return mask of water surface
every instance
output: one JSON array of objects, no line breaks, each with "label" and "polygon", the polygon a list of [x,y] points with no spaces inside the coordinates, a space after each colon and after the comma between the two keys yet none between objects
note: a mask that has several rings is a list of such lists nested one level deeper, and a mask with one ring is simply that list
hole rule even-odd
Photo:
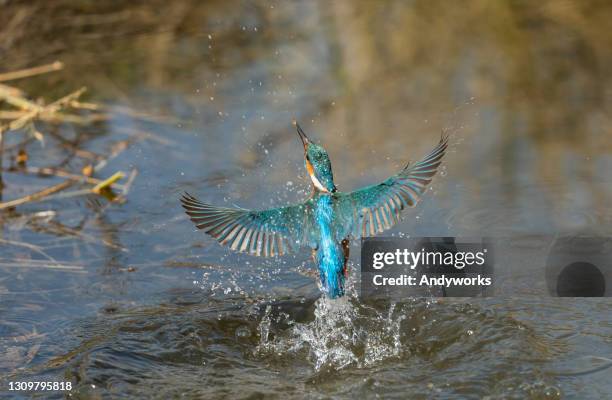
[{"label": "water surface", "polygon": [[[261,259],[232,253],[194,229],[177,202],[185,190],[213,204],[264,208],[301,200],[310,193],[299,141],[290,123],[293,117],[330,152],[339,189],[348,190],[382,180],[433,148],[443,128],[454,134],[446,165],[422,203],[388,234],[513,237],[567,233],[612,234],[611,137],[610,29],[611,6],[590,1],[546,2],[535,7],[512,2],[473,1],[462,5],[445,2],[206,2],[181,2],[107,6],[86,2],[4,4],[2,16],[18,25],[0,48],[0,67],[10,70],[60,59],[67,65],[62,72],[17,83],[37,95],[53,97],[86,85],[90,99],[113,108],[112,119],[84,127],[63,124],[52,128],[66,137],[80,137],[85,149],[104,153],[117,142],[146,131],[147,139],[136,140],[103,171],[137,169],[139,173],[124,204],[110,204],[103,198],[73,198],[28,205],[0,215],[1,236],[5,241],[27,243],[37,248],[0,243],[0,383],[18,380],[72,380],[72,397],[301,398],[462,398],[603,399],[611,396],[611,303],[603,299],[558,299],[530,295],[532,261],[543,256],[539,248],[525,244],[514,267],[523,271],[516,296],[490,299],[407,299],[398,303],[360,300],[353,294],[336,302],[320,299],[308,251],[279,259]],[[42,188],[41,182],[16,174],[5,174],[5,200]],[[32,145],[31,164],[59,164],[67,154],[51,141],[44,148]],[[352,270],[358,270],[359,246],[352,246]],[[76,269],[48,269],[49,259]],[[68,165],[80,169],[82,161],[75,158]]]}]

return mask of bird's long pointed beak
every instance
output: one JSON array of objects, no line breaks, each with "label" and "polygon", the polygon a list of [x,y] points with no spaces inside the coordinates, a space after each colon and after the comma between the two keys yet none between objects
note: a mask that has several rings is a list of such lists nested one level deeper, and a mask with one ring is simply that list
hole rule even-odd
[{"label": "bird's long pointed beak", "polygon": [[310,142],[308,138],[299,125],[295,120],[294,123],[297,129],[298,134],[303,144],[305,151],[310,143]]}]

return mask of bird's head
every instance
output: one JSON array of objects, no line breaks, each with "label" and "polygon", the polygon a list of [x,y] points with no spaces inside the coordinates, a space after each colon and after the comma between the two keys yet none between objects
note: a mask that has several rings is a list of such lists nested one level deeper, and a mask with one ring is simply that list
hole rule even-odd
[{"label": "bird's head", "polygon": [[337,190],[333,181],[333,176],[330,159],[325,149],[321,146],[310,141],[299,125],[295,123],[297,130],[304,147],[305,166],[316,190],[327,193],[332,193]]}]

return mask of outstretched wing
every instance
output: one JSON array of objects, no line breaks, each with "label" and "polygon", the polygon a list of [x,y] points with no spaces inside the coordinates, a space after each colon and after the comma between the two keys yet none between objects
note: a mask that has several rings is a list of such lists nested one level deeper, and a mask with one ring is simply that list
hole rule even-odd
[{"label": "outstretched wing", "polygon": [[233,250],[266,257],[286,254],[308,244],[308,216],[310,215],[312,206],[309,201],[295,205],[260,211],[256,211],[238,208],[219,207],[203,203],[185,192],[181,200],[182,206],[195,224],[197,228],[203,230],[222,244],[228,246]]},{"label": "outstretched wing", "polygon": [[348,193],[339,193],[337,213],[342,217],[343,234],[355,237],[372,236],[390,228],[400,221],[400,212],[407,207],[414,207],[418,202],[437,171],[448,145],[448,136],[443,134],[437,146],[422,160],[412,165],[407,165],[402,171],[379,184],[370,186]]}]

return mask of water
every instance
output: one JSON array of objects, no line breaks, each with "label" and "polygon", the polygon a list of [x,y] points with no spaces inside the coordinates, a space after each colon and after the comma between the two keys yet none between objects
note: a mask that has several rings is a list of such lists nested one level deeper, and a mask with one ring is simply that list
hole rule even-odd
[{"label": "water", "polygon": [[[160,14],[160,5],[123,5],[118,8],[82,3],[49,6],[44,2],[3,5],[3,19],[21,15],[10,39],[0,43],[0,60],[3,71],[60,59],[67,65],[64,71],[15,84],[41,96],[60,96],[85,84],[91,100],[113,107],[112,119],[84,127],[59,125],[58,133],[80,139],[87,150],[105,154],[116,142],[146,132],[102,171],[104,176],[136,168],[140,171],[124,204],[109,204],[102,198],[72,198],[19,207],[16,212],[1,214],[0,273],[0,384],[18,380],[72,380],[74,398],[120,397],[253,398],[268,397],[404,398],[603,399],[611,396],[611,302],[600,299],[556,299],[531,295],[534,275],[521,257],[512,262],[518,270],[515,296],[489,299],[407,299],[401,302],[360,301],[349,284],[349,296],[339,301],[321,300],[309,252],[268,260],[233,254],[194,229],[180,208],[178,196],[185,190],[211,203],[263,208],[297,201],[310,193],[300,142],[291,125],[293,117],[329,151],[340,191],[382,180],[432,148],[444,128],[454,133],[446,167],[422,203],[388,234],[515,237],[580,232],[602,235],[612,234],[610,104],[612,55],[609,51],[611,6],[586,2],[550,2],[539,8],[476,1],[465,4],[398,2],[383,6],[375,2],[262,3],[175,2]],[[68,154],[50,139],[44,148],[31,145],[30,165],[59,164]],[[42,187],[40,181],[17,174],[5,174],[7,200]],[[518,242],[516,254],[531,252],[530,261],[546,256],[528,241]],[[351,285],[356,285],[359,251],[355,244],[351,250]],[[78,170],[83,162],[73,157],[67,163]],[[37,397],[63,397],[62,393],[37,393]],[[50,260],[69,268],[49,270]],[[126,109],[149,115],[142,119]]]}]

